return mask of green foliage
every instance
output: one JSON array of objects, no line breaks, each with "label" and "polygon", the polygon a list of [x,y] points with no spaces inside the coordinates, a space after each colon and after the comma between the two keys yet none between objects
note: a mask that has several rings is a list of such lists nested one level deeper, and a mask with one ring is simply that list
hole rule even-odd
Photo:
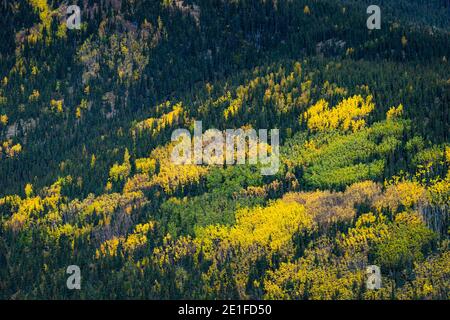
[{"label": "green foliage", "polygon": [[407,268],[411,269],[415,263],[422,262],[424,258],[431,250],[432,242],[435,238],[435,234],[424,225],[420,223],[412,225],[401,224],[391,226],[388,234],[385,240],[377,244],[374,255],[374,260],[376,264],[381,266],[387,270],[395,272]]},{"label": "green foliage", "polygon": [[307,187],[332,188],[342,188],[352,183],[369,179],[377,180],[383,177],[388,158],[399,148],[406,123],[402,121],[387,121],[376,123],[372,126],[353,133],[343,134],[339,132],[323,133],[315,135],[308,139],[301,133],[288,142],[285,148],[284,162],[291,166],[302,169],[304,181]]},{"label": "green foliage", "polygon": [[[67,30],[61,1],[30,0],[1,3],[0,58],[0,299],[251,299],[449,299],[449,234],[450,155],[449,140],[450,64],[448,12],[439,0],[387,0],[383,28],[369,33],[365,27],[368,0],[275,1],[271,0],[120,1],[120,6],[83,1],[81,30]],[[229,128],[280,129],[282,152],[280,172],[273,176],[261,176],[259,164],[216,167],[175,164],[170,161],[172,131],[178,128],[192,129],[193,120],[203,120],[203,128]],[[376,263],[382,268],[383,288],[376,291],[365,290],[365,266]],[[82,268],[83,290],[65,291],[66,269],[72,263]]]}]

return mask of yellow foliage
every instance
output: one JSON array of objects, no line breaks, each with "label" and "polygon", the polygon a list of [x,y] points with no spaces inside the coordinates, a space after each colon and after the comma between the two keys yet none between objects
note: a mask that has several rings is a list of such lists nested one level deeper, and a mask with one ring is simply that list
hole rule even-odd
[{"label": "yellow foliage", "polygon": [[401,104],[396,108],[397,107],[392,107],[387,111],[386,115],[386,119],[389,120],[401,117],[403,113],[403,105]]},{"label": "yellow foliage", "polygon": [[94,154],[91,156],[91,158],[90,167],[93,168],[95,167],[96,162],[96,158]]},{"label": "yellow foliage", "polygon": [[350,186],[346,188],[345,194],[353,204],[353,205],[366,203],[370,204],[377,200],[381,195],[381,185],[372,181],[368,180],[369,181],[364,181],[355,183]]},{"label": "yellow foliage", "polygon": [[60,38],[65,39],[67,36],[66,31],[67,33],[67,27],[66,23],[61,23],[58,25],[58,29],[56,33],[57,37]]},{"label": "yellow foliage", "polygon": [[361,285],[365,278],[364,272],[360,270],[355,272],[346,270],[342,271],[331,267],[327,268],[325,267],[317,268],[289,263],[284,263],[274,272],[270,270],[267,274],[267,278],[264,283],[265,295],[265,299],[281,299],[283,300],[292,298],[301,299],[307,298],[313,300],[344,300],[353,299],[356,297],[354,288]]},{"label": "yellow foliage", "polygon": [[358,295],[358,290],[354,289],[362,286],[366,278],[365,272],[363,268],[356,269],[348,267],[348,261],[344,259],[334,259],[330,262],[331,250],[330,242],[318,240],[322,243],[316,248],[306,250],[304,255],[299,259],[293,262],[281,263],[278,269],[268,271],[264,279],[265,299],[299,299],[318,300],[355,299]]},{"label": "yellow foliage", "polygon": [[50,30],[51,23],[53,14],[49,5],[46,0],[29,0],[30,3],[34,10],[39,14],[40,22],[38,25],[39,30],[35,30],[35,32],[29,35],[28,40],[31,43],[36,43],[37,41],[42,39],[42,34],[44,27],[48,30]]},{"label": "yellow foliage", "polygon": [[360,252],[367,249],[369,244],[374,243],[379,243],[388,236],[389,232],[388,226],[386,223],[386,218],[382,215],[375,215],[372,213],[368,213],[360,216],[356,223],[354,228],[349,229],[348,233],[342,235],[340,239],[338,239],[338,244],[343,248],[350,249],[349,253],[356,252]]},{"label": "yellow foliage", "polygon": [[306,213],[303,206],[294,202],[286,202],[279,200],[272,203],[267,207],[258,207],[250,209],[245,208],[237,211],[236,216],[236,223],[233,227],[223,226],[208,226],[204,228],[200,228],[197,233],[197,240],[205,243],[206,247],[211,246],[216,238],[233,246],[239,245],[246,248],[256,245],[262,246],[274,251],[278,250],[287,243],[291,241],[293,234],[298,231],[310,229],[313,227],[313,221],[311,216]]},{"label": "yellow foliage", "polygon": [[21,144],[17,144],[13,146],[10,149],[9,153],[10,157],[13,157],[17,155],[22,151],[22,147]]},{"label": "yellow foliage", "polygon": [[121,164],[116,163],[110,168],[109,177],[110,181],[115,181],[113,182],[121,181],[125,180],[129,175],[131,170],[130,157],[128,149],[126,149],[124,155],[124,162]]},{"label": "yellow foliage", "polygon": [[407,38],[405,37],[407,36],[402,36],[401,41],[403,47],[407,47],[406,46],[408,42]]},{"label": "yellow foliage", "polygon": [[154,222],[148,222],[150,223],[142,224],[138,224],[135,228],[134,232],[128,236],[123,245],[125,251],[130,252],[132,252],[138,248],[146,244],[147,242],[147,234],[154,229]]},{"label": "yellow foliage", "polygon": [[21,230],[25,224],[27,220],[27,216],[23,213],[15,213],[7,223],[6,226],[9,226],[12,230],[17,231]]},{"label": "yellow foliage", "polygon": [[345,221],[347,222],[352,221],[356,214],[356,206],[362,204],[370,204],[376,199],[378,199],[381,193],[381,186],[371,181],[363,181],[365,182],[356,183],[348,187],[345,192],[341,192],[319,191],[311,192],[289,193],[284,195],[283,200],[288,202],[294,201],[305,206],[306,212],[311,215],[320,227],[327,227],[335,223]]},{"label": "yellow foliage", "polygon": [[364,119],[369,113],[373,111],[375,106],[370,95],[365,99],[359,94],[341,101],[335,108],[329,108],[328,102],[322,99],[312,106],[304,113],[304,117],[307,121],[308,128],[313,131],[328,131],[338,129],[344,131],[357,131],[364,127],[366,123]]},{"label": "yellow foliage", "polygon": [[34,102],[38,100],[40,96],[40,94],[38,90],[33,90],[32,94],[29,96],[29,100],[30,102]]},{"label": "yellow foliage", "polygon": [[51,99],[50,104],[52,110],[58,112],[56,113],[61,113],[63,112],[62,101],[63,100],[57,100]]},{"label": "yellow foliage", "polygon": [[434,204],[446,206],[448,207],[450,204],[450,171],[448,171],[445,179],[437,179],[433,184],[428,187],[427,193],[429,201]]},{"label": "yellow foliage", "polygon": [[388,208],[394,212],[397,211],[398,207],[402,205],[406,208],[413,208],[417,205],[426,201],[426,189],[416,181],[410,181],[407,180],[403,181],[395,181],[391,184],[387,184],[386,190],[383,196],[375,203],[375,207],[379,210],[383,208]]},{"label": "yellow foliage", "polygon": [[112,183],[109,181],[108,181],[105,187],[105,191],[108,192],[112,190]]},{"label": "yellow foliage", "polygon": [[12,139],[9,139],[5,141],[0,145],[0,160],[2,155],[3,154],[8,157],[12,158],[16,156],[22,151],[22,147],[20,143],[13,145]]},{"label": "yellow foliage", "polygon": [[415,225],[419,225],[423,224],[423,222],[422,218],[418,213],[414,212],[400,212],[402,213],[398,213],[395,217],[394,222],[400,224]]},{"label": "yellow foliage", "polygon": [[104,219],[104,224],[108,224],[108,218],[117,211],[125,211],[127,207],[139,208],[144,205],[147,201],[144,196],[142,192],[128,192],[130,193],[119,194],[115,193],[109,194],[105,194],[95,198],[91,195],[82,202],[72,204],[74,210],[76,209],[80,214],[81,217],[91,216],[94,212],[98,215],[102,215]]},{"label": "yellow foliage", "polygon": [[318,191],[314,192],[294,193],[286,194],[282,199],[288,202],[294,201],[305,206],[306,212],[311,215],[320,226],[327,226],[340,221],[347,221],[353,219],[356,213],[353,203],[344,201],[344,197],[343,193],[337,192],[336,193],[328,191]]},{"label": "yellow foliage", "polygon": [[449,280],[450,276],[450,251],[447,250],[429,258],[425,262],[415,264],[414,273],[415,277],[412,283],[408,283],[402,288],[403,294],[398,298],[403,299],[420,299],[429,300],[433,299],[440,300],[449,300],[450,284]]},{"label": "yellow foliage", "polygon": [[446,146],[445,151],[445,157],[446,163],[450,165],[450,146]]},{"label": "yellow foliage", "polygon": [[44,203],[40,197],[35,197],[31,198],[27,198],[20,201],[19,207],[17,211],[11,217],[6,223],[6,226],[10,227],[14,230],[17,231],[25,227],[28,223],[32,221],[33,216],[39,216],[40,213],[44,211]]},{"label": "yellow foliage", "polygon": [[137,172],[141,173],[145,173],[150,174],[154,173],[156,166],[156,161],[155,159],[145,158],[139,158],[141,159],[136,159],[135,164]]},{"label": "yellow foliage", "polygon": [[159,172],[151,177],[149,186],[159,186],[163,188],[165,192],[171,193],[179,187],[183,185],[194,184],[199,183],[201,178],[208,172],[208,167],[193,164],[191,165],[176,165],[171,160],[171,154],[174,146],[173,142],[168,145],[163,147],[159,147],[152,151],[150,158],[159,163]]},{"label": "yellow foliage", "polygon": [[156,135],[166,128],[180,123],[183,118],[184,114],[184,110],[181,102],[172,107],[172,111],[162,115],[160,118],[149,118],[136,124],[134,128],[141,132],[145,130],[150,130],[152,133],[152,135]]},{"label": "yellow foliage", "polygon": [[134,232],[130,234],[126,237],[115,237],[111,239],[107,240],[101,244],[99,249],[96,250],[96,257],[99,258],[102,256],[117,256],[118,252],[119,243],[125,252],[130,254],[147,243],[147,234],[151,231],[153,231],[155,226],[154,222],[150,222],[143,224],[139,224],[135,227]]},{"label": "yellow foliage", "polygon": [[113,239],[107,240],[100,245],[100,248],[96,250],[96,257],[99,258],[102,256],[116,256],[119,243],[119,242],[123,241],[123,238],[119,238],[115,237]]},{"label": "yellow foliage", "polygon": [[33,193],[33,189],[32,185],[28,183],[27,185],[26,183],[25,190],[25,194],[27,198],[30,198],[31,197]]}]

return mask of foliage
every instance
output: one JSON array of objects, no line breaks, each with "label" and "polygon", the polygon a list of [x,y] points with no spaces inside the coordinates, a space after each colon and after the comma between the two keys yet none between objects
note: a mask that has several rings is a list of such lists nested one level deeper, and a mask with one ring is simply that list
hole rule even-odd
[{"label": "foliage", "polygon": [[[449,121],[450,83],[448,11],[440,0],[384,0],[383,29],[367,32],[365,11],[370,0],[277,1],[273,0],[119,1],[83,1],[81,29],[67,30],[65,4],[61,1],[2,1],[0,80],[0,299],[445,299],[449,299],[450,171]],[[202,120],[204,129],[279,129],[281,148],[280,171],[274,176],[261,176],[260,165],[213,166],[175,165],[171,160],[173,130],[183,128],[192,131],[194,122]],[[383,288],[367,291],[365,267],[374,264],[381,266]],[[67,265],[78,264],[82,271],[82,290],[66,290]]]}]

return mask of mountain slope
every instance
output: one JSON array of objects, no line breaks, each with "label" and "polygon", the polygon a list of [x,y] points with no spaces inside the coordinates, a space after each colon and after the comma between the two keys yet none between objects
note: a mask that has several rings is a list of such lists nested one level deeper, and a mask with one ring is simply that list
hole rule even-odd
[{"label": "mountain slope", "polygon": [[[3,18],[0,76],[0,298],[28,299],[82,298],[311,299],[448,299],[449,167],[450,44],[447,1],[382,1],[383,29],[370,31],[366,27],[365,2],[324,0],[264,1],[199,0],[195,1],[79,1],[83,24],[81,30],[66,30],[63,1],[1,1]],[[176,165],[171,160],[173,130],[184,128],[192,131],[196,120],[206,129],[280,129],[280,170],[273,176],[261,176],[261,163],[230,166]],[[379,264],[385,286],[376,292],[365,289],[365,265]],[[72,292],[65,287],[67,265],[81,266],[84,289]]]}]

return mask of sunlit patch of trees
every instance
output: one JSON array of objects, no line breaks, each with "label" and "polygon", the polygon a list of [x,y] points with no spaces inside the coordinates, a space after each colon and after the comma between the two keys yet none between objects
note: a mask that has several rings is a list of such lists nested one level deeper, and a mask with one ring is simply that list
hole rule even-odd
[{"label": "sunlit patch of trees", "polygon": [[325,100],[321,100],[307,110],[304,114],[304,118],[306,119],[308,128],[313,131],[329,131],[337,129],[344,132],[347,131],[351,131],[356,132],[366,125],[365,119],[375,107],[372,101],[373,97],[369,96],[364,99],[364,98],[358,95],[344,100],[332,109]]},{"label": "sunlit patch of trees", "polygon": [[[2,1],[0,65],[0,299],[144,298],[148,299],[450,299],[449,211],[450,187],[449,103],[450,99],[448,18],[435,1],[427,1],[427,15],[422,15],[424,5],[416,1],[385,1],[399,16],[386,19],[386,27],[374,33],[354,25],[366,25],[362,1],[317,0],[277,1],[273,0],[237,1],[115,1],[83,2],[81,30],[66,30],[60,1]],[[173,164],[171,134],[177,128],[193,129],[194,120],[202,120],[204,129],[279,128],[282,154],[279,173],[262,177],[259,164],[211,166]],[[82,290],[66,291],[66,268],[73,263],[82,268]],[[383,288],[367,291],[365,267],[372,264],[381,266]],[[413,11],[420,24],[403,24]],[[428,22],[441,28],[421,27]]]}]

